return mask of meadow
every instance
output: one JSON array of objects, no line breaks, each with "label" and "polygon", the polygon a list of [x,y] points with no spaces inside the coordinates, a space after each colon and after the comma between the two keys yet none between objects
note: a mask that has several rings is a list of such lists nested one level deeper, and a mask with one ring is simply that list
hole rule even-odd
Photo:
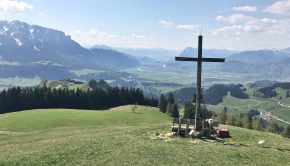
[{"label": "meadow", "polygon": [[[208,140],[194,140],[190,138],[183,138],[179,137],[171,138],[156,137],[156,133],[163,135],[171,131],[171,119],[166,115],[159,112],[157,108],[138,106],[136,113],[132,113],[131,106],[123,106],[108,110],[91,111],[85,110],[51,109],[45,110],[31,110],[20,112],[0,115],[0,165],[108,165],[214,165],[284,165],[290,162],[290,139],[283,138],[279,135],[234,127],[226,126],[221,126],[230,129],[231,134],[231,138],[224,139],[224,143]],[[262,146],[256,143],[261,140],[266,140]]]}]

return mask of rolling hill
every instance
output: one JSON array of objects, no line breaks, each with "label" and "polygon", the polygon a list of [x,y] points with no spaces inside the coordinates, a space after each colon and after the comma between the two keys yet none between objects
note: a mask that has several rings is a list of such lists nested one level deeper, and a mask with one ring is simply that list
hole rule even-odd
[{"label": "rolling hill", "polygon": [[267,64],[280,62],[290,57],[290,54],[281,51],[271,50],[260,50],[256,51],[246,51],[239,53],[234,54],[228,57],[227,60],[228,61],[238,61],[242,62],[259,66],[263,65],[267,65]]},{"label": "rolling hill", "polygon": [[[290,154],[290,140],[274,134],[227,126],[222,126],[230,129],[231,134],[231,138],[224,139],[225,143],[221,143],[202,140],[193,140],[189,138],[171,138],[162,136],[170,130],[171,121],[166,115],[159,112],[156,108],[146,107],[138,107],[137,113],[132,113],[129,106],[123,106],[106,111],[64,110],[65,109],[43,110],[32,110],[9,114],[0,115],[0,146],[1,150],[0,161],[0,165],[148,165],[149,162],[152,165],[193,165],[191,164],[201,165],[205,164],[210,165],[283,165],[290,162],[289,156]],[[256,143],[261,140],[266,140],[262,146]],[[161,133],[159,137],[155,136],[156,133]]]}]

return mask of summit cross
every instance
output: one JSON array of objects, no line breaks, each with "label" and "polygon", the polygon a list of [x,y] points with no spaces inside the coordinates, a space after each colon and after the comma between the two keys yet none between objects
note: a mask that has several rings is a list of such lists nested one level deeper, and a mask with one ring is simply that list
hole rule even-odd
[{"label": "summit cross", "polygon": [[202,55],[202,39],[203,39],[202,35],[199,35],[198,38],[198,56],[197,58],[191,57],[175,57],[175,60],[178,61],[184,61],[197,62],[197,72],[196,89],[196,102],[195,119],[195,128],[198,129],[201,125],[201,123],[198,124],[198,128],[197,125],[197,119],[199,119],[197,112],[201,113],[200,112],[201,92],[201,84],[202,66],[202,62],[225,62],[225,58],[203,58]]}]

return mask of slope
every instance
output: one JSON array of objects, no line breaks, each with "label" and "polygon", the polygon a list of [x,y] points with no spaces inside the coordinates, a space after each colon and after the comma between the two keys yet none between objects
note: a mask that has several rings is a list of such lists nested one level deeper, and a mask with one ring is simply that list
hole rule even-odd
[{"label": "slope", "polygon": [[[154,108],[142,107],[134,114],[130,112],[130,106],[116,108],[105,112],[101,112],[70,110],[35,110],[12,114],[1,115],[0,118],[1,129],[10,128],[20,133],[8,133],[0,135],[0,146],[1,150],[0,161],[0,165],[149,165],[189,165],[283,165],[290,162],[290,140],[277,135],[234,127],[224,126],[230,128],[232,138],[225,139],[226,144],[209,142],[200,140],[194,141],[188,138],[164,139],[151,139],[152,135],[157,132],[164,133],[169,131],[171,123],[165,115],[160,113]],[[37,124],[44,123],[36,119],[41,119],[51,123],[50,124],[39,128]],[[258,145],[257,142],[262,139],[265,140],[264,145]],[[64,125],[64,121],[71,121],[70,125]],[[28,125],[32,128],[22,127],[30,123],[35,123]],[[127,118],[128,124],[123,118]],[[123,121],[121,125],[119,121]]]},{"label": "slope", "polygon": [[68,109],[32,110],[6,114],[0,116],[0,131],[5,131],[22,132],[46,130],[55,128],[68,127],[72,128],[73,127],[112,126],[121,126],[119,125],[131,126],[147,124],[157,124],[168,123],[171,119],[165,115],[159,112],[157,108],[138,106],[137,113],[132,113],[130,106],[122,106],[108,110],[95,111],[89,110],[74,110]]}]

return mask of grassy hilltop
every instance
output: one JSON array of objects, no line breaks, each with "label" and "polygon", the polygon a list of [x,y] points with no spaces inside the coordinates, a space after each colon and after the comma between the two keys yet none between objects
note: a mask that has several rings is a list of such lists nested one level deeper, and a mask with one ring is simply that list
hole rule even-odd
[{"label": "grassy hilltop", "polygon": [[[166,133],[170,131],[171,121],[166,115],[159,112],[157,108],[138,106],[137,113],[131,113],[131,106],[122,106],[106,111],[92,111],[60,109],[38,110],[32,110],[14,113],[0,115],[0,165],[113,165],[224,165],[284,165],[290,162],[290,140],[282,137],[278,135],[256,131],[234,127],[224,126],[230,129],[232,138],[225,139],[227,146],[222,143],[210,142],[199,140],[194,141],[188,138],[160,138],[152,136],[156,133]],[[265,140],[264,145],[257,145],[258,140]]]}]

